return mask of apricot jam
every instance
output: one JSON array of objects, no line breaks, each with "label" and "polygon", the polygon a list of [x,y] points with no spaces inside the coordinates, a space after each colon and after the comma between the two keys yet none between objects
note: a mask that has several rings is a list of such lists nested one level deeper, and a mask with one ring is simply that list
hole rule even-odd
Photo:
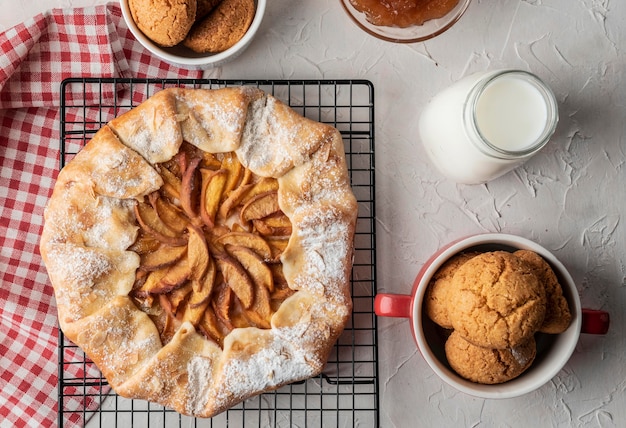
[{"label": "apricot jam", "polygon": [[349,0],[354,8],[365,14],[367,20],[374,25],[380,26],[399,27],[403,28],[415,25],[420,25],[429,20],[442,17],[447,14],[458,4],[459,0]]}]

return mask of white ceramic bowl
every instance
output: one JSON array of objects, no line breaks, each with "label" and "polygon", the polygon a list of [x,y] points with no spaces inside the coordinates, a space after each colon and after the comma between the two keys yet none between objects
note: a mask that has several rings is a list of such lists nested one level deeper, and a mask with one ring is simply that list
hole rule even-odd
[{"label": "white ceramic bowl", "polygon": [[[414,338],[422,355],[430,367],[442,380],[458,390],[473,396],[484,398],[509,398],[523,395],[539,388],[551,380],[565,365],[574,351],[581,332],[602,334],[606,333],[609,321],[607,312],[582,310],[576,286],[565,266],[548,250],[535,242],[518,236],[499,233],[489,233],[469,237],[456,241],[444,247],[434,254],[424,265],[418,274],[411,295],[395,294],[377,294],[375,302],[375,310],[378,315],[409,318]],[[532,365],[520,376],[505,383],[493,385],[484,385],[465,380],[453,371],[447,362],[444,347],[448,333],[430,320],[423,309],[424,296],[432,277],[442,264],[457,253],[465,251],[492,251],[497,250],[514,251],[520,249],[532,250],[544,258],[550,265],[558,277],[572,314],[572,322],[565,332],[555,335],[537,333],[535,337],[537,342],[537,355]],[[584,322],[585,317],[592,317],[602,325],[602,329],[586,329]]]},{"label": "white ceramic bowl", "polygon": [[248,30],[242,38],[234,46],[220,53],[197,53],[185,47],[180,44],[173,47],[160,47],[143,34],[134,21],[128,4],[128,0],[120,0],[120,5],[124,19],[134,37],[150,52],[161,59],[169,63],[183,68],[204,70],[221,65],[238,57],[248,46],[256,34],[261,24],[265,12],[267,0],[255,0],[256,10],[253,20]]},{"label": "white ceramic bowl", "polygon": [[429,39],[441,34],[453,26],[462,16],[471,2],[471,0],[459,0],[458,4],[447,14],[441,18],[429,20],[420,25],[415,25],[404,28],[380,26],[373,25],[366,19],[365,14],[356,10],[349,0],[340,0],[342,5],[349,16],[357,26],[369,34],[380,39],[391,42],[400,43],[412,43],[421,42]]}]

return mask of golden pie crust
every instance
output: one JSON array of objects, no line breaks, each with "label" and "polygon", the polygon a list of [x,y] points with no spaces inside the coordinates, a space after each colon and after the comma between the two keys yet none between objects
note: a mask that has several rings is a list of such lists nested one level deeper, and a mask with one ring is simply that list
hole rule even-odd
[{"label": "golden pie crust", "polygon": [[[107,123],[60,173],[47,208],[40,249],[55,292],[60,326],[67,337],[85,351],[120,396],[149,400],[190,416],[210,417],[250,397],[320,373],[335,342],[347,323],[352,307],[349,285],[357,210],[356,200],[351,190],[341,136],[335,128],[302,117],[280,101],[258,89],[246,86],[213,90],[173,88],[160,91],[139,106]],[[140,264],[140,256],[130,249],[137,239],[139,229],[134,209],[136,204],[165,184],[156,165],[172,159],[187,142],[207,153],[234,152],[241,163],[259,177],[275,177],[278,182],[278,204],[290,221],[293,229],[281,258],[284,277],[295,293],[286,299],[271,316],[271,328],[235,328],[224,338],[222,346],[197,331],[191,323],[184,321],[165,344],[151,316],[139,309],[130,296]]]}]

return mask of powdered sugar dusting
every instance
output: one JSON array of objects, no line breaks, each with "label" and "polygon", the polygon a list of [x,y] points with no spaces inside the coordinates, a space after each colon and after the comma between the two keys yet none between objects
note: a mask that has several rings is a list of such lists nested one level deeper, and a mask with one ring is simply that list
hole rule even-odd
[{"label": "powdered sugar dusting", "polygon": [[345,214],[330,205],[321,210],[309,211],[296,223],[294,232],[298,235],[305,257],[304,270],[295,279],[297,288],[307,289],[317,294],[341,295],[344,291],[336,289],[328,289],[331,285],[342,286],[347,282],[346,274],[346,258],[352,255],[351,249],[352,245],[350,227],[344,220]]},{"label": "powdered sugar dusting", "polygon": [[165,161],[171,158],[177,152],[182,139],[179,126],[176,122],[170,123],[166,120],[162,120],[153,110],[146,110],[142,112],[141,118],[144,126],[137,128],[137,132],[133,136],[133,148],[152,164]]},{"label": "powdered sugar dusting", "polygon": [[108,125],[114,132],[122,143],[138,153],[151,164],[167,161],[175,155],[182,141],[182,133],[176,118],[174,104],[168,92],[162,91],[146,102],[133,110],[111,121]]},{"label": "powdered sugar dusting", "polygon": [[93,211],[93,224],[89,227],[83,227],[83,235],[86,246],[91,247],[118,249],[122,250],[128,248],[136,239],[138,227],[134,225],[134,219],[132,212],[135,201],[113,199],[100,196],[98,204],[99,208]]},{"label": "powdered sugar dusting", "polygon": [[240,358],[235,358],[225,361],[222,369],[221,378],[223,382],[217,389],[215,400],[218,407],[233,397],[241,399],[247,398],[251,394],[259,393],[268,388],[272,388],[282,384],[313,376],[319,366],[319,361],[311,361],[307,351],[299,343],[286,336],[293,336],[293,328],[273,329],[272,340],[267,343],[246,359]]},{"label": "powdered sugar dusting", "polygon": [[119,297],[108,301],[106,305],[101,306],[98,311],[81,321],[75,326],[70,326],[70,333],[78,330],[77,341],[90,356],[104,370],[110,383],[115,387],[128,380],[138,368],[155,355],[162,346],[157,330],[148,319],[146,315],[135,308],[127,297]]},{"label": "powdered sugar dusting", "polygon": [[215,121],[217,126],[229,133],[239,136],[242,130],[244,111],[243,109],[235,109],[230,105],[226,105],[224,106],[218,103],[212,103],[214,104],[204,106],[200,105],[200,108],[203,108],[203,117],[208,117],[213,119],[213,124],[203,121],[203,125],[206,130],[216,126]]},{"label": "powdered sugar dusting", "polygon": [[212,383],[208,381],[211,377],[213,369],[213,364],[212,360],[203,356],[194,356],[189,361],[187,365],[188,379],[188,389],[187,412],[190,414],[199,414],[206,408],[209,395],[209,390]]},{"label": "powdered sugar dusting", "polygon": [[68,244],[58,244],[50,246],[47,252],[48,260],[47,268],[53,284],[64,284],[62,288],[55,289],[58,304],[64,306],[74,320],[79,318],[82,311],[81,305],[74,303],[83,301],[88,294],[94,292],[93,287],[97,280],[114,268],[109,258],[105,254],[78,245]]},{"label": "powdered sugar dusting", "polygon": [[101,156],[96,159],[92,159],[96,165],[92,170],[92,179],[100,194],[118,198],[126,198],[130,195],[135,196],[136,189],[140,189],[145,180],[149,179],[153,183],[153,187],[157,187],[158,175],[155,171],[150,178],[136,174],[129,174],[129,172],[134,170],[133,165],[136,163],[130,151],[124,150],[110,150],[105,153],[106,156]]},{"label": "powdered sugar dusting", "polygon": [[137,233],[137,227],[132,213],[134,201],[92,195],[89,186],[74,182],[70,182],[65,185],[46,210],[46,222],[43,241],[50,243],[72,243],[77,245],[114,250],[125,250],[135,241]]},{"label": "powdered sugar dusting", "polygon": [[92,286],[97,279],[113,268],[110,260],[102,253],[79,246],[71,245],[58,245],[52,246],[48,254],[51,259],[60,262],[55,264],[55,272],[66,281],[75,284],[87,284],[87,287]]},{"label": "powdered sugar dusting", "polygon": [[334,139],[331,140],[323,147],[311,157],[311,161],[307,165],[308,184],[310,182],[310,187],[307,191],[312,203],[331,203],[337,206],[342,206],[348,203],[353,203],[355,197],[351,194],[348,173],[345,163],[345,159],[342,152],[340,152],[343,148],[341,137],[337,131]]},{"label": "powdered sugar dusting", "polygon": [[88,248],[79,245],[67,243],[68,244],[51,244],[47,246],[44,252],[47,256],[47,267],[49,275],[54,286],[58,305],[65,316],[61,321],[62,323],[75,321],[96,311],[114,297],[127,295],[133,284],[135,271],[139,265],[139,257],[136,253],[127,251],[108,251],[100,249]]},{"label": "powdered sugar dusting", "polygon": [[[104,354],[103,362],[105,367],[119,367],[117,375],[124,371],[132,371],[136,367],[156,353],[159,348],[161,348],[161,344],[157,334],[146,336],[139,336],[136,331],[132,331],[126,326],[121,327],[114,322],[111,322],[102,327],[110,333],[107,334],[115,337],[115,340],[111,340],[108,347],[110,352]],[[113,349],[111,345],[115,346]]]},{"label": "powdered sugar dusting", "polygon": [[236,152],[241,162],[255,173],[262,176],[280,177],[295,165],[299,165],[308,160],[308,156],[322,143],[320,133],[310,132],[309,123],[300,117],[288,115],[284,110],[285,106],[273,97],[269,95],[249,103],[248,114],[243,132],[240,146]]},{"label": "powdered sugar dusting", "polygon": [[342,321],[350,314],[345,304],[337,304],[310,294],[305,291],[300,291],[283,303],[290,306],[289,312],[301,315],[300,320],[289,326],[277,327],[261,332],[255,329],[249,329],[241,335],[235,334],[234,342],[239,341],[255,348],[255,352],[248,352],[232,355],[232,349],[225,349],[225,356],[218,384],[216,385],[215,400],[218,407],[234,398],[243,399],[268,389],[272,389],[285,384],[317,375],[323,368],[327,356],[321,352],[341,329],[343,325]]},{"label": "powdered sugar dusting", "polygon": [[273,99],[268,96],[254,101],[249,105],[247,118],[243,132],[240,146],[237,152],[238,157],[243,164],[257,174],[269,167],[274,176],[278,170],[283,170],[289,167],[292,163],[287,150],[283,145],[269,143],[270,136],[274,141],[294,141],[288,133],[294,133],[278,122],[272,114]]}]

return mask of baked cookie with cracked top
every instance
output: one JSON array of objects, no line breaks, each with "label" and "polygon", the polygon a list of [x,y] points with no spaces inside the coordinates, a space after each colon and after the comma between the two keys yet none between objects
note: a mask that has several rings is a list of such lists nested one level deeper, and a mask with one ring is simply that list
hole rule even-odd
[{"label": "baked cookie with cracked top", "polygon": [[561,333],[567,329],[570,324],[572,318],[568,303],[563,294],[562,288],[555,273],[546,260],[542,258],[539,254],[529,250],[519,250],[513,253],[513,254],[524,261],[531,266],[540,282],[545,288],[546,294],[546,313],[544,321],[539,330],[541,333],[556,334]]},{"label": "baked cookie with cracked top", "polygon": [[222,0],[205,18],[194,24],[190,31],[184,39],[183,45],[196,52],[203,53],[217,53],[222,52],[233,46],[245,35],[253,20],[256,10],[254,0]]},{"label": "baked cookie with cracked top", "polygon": [[536,344],[534,336],[513,348],[493,349],[476,346],[467,341],[457,332],[453,332],[449,337],[445,345],[446,356],[450,365],[457,374],[470,381],[485,384],[497,384],[506,382],[519,376],[532,364],[536,355]]},{"label": "baked cookie with cracked top", "polygon": [[129,0],[129,6],[133,20],[144,34],[158,45],[165,47],[175,46],[183,40],[191,28],[196,18],[196,14],[197,4],[196,0]]},{"label": "baked cookie with cracked top", "polygon": [[465,339],[475,345],[495,349],[513,348],[527,341],[537,331],[544,321],[546,309],[546,301],[545,290],[530,266],[511,253],[504,251],[496,251],[479,254],[463,264],[454,275],[449,295],[450,308],[455,308],[448,313],[454,329]]},{"label": "baked cookie with cracked top", "polygon": [[428,317],[434,322],[440,326],[447,329],[451,329],[452,325],[448,315],[448,294],[454,274],[461,265],[479,253],[471,252],[469,253],[460,253],[455,255],[446,261],[437,271],[433,276],[426,292],[425,303],[425,309]]}]

